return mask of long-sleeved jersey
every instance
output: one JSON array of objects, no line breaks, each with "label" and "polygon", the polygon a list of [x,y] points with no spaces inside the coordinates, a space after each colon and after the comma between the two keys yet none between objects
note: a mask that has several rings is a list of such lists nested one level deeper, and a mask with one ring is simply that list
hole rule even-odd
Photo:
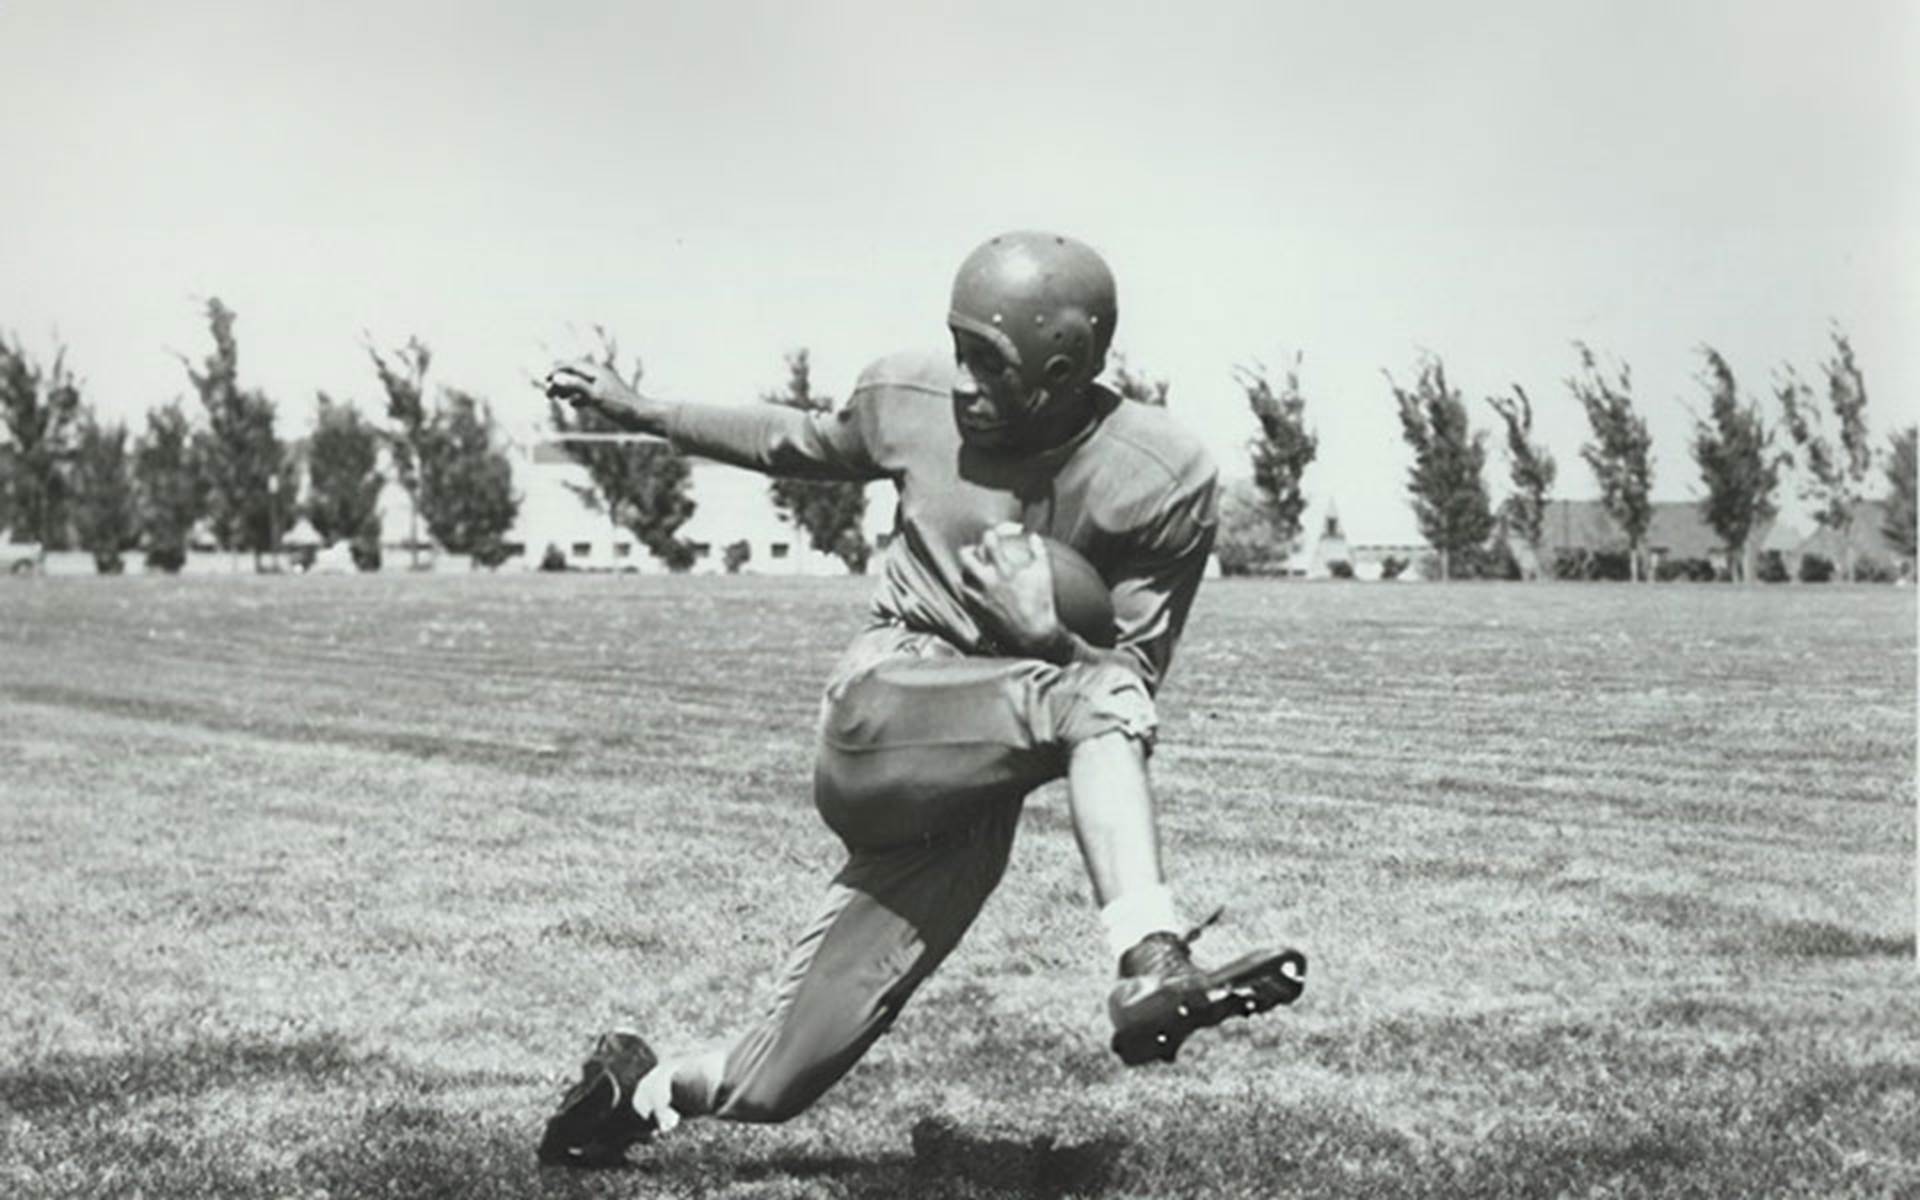
[{"label": "long-sleeved jersey", "polygon": [[1044,452],[1020,454],[967,447],[955,423],[952,396],[956,369],[946,355],[906,353],[884,358],[866,369],[845,405],[834,413],[810,413],[774,405],[728,406],[681,404],[670,410],[667,433],[679,450],[776,475],[854,481],[893,480],[899,498],[894,527],[872,603],[876,619],[935,634],[971,653],[991,652],[990,638],[964,602],[959,550],[999,522],[1010,521],[1074,547],[1098,569],[1110,588],[1116,617],[1117,642],[1151,690],[1159,687],[1203,575],[1215,534],[1217,472],[1207,452],[1160,408],[1127,402],[1096,386],[1096,418],[1071,440]]}]

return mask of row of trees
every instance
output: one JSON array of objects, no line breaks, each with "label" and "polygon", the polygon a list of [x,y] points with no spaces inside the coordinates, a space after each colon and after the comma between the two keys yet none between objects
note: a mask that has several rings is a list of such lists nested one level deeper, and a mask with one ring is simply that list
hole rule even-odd
[{"label": "row of trees", "polygon": [[[213,348],[199,364],[180,358],[200,405],[191,416],[178,398],[149,412],[141,436],[96,418],[61,350],[44,369],[13,339],[0,338],[0,393],[7,440],[0,444],[0,524],[55,548],[74,543],[93,553],[102,570],[117,570],[125,550],[143,544],[153,564],[176,569],[197,526],[224,550],[263,555],[302,514],[325,542],[347,541],[362,566],[378,564],[383,454],[412,503],[408,542],[418,560],[422,525],[436,544],[488,564],[503,559],[520,500],[488,404],[458,387],[429,387],[432,352],[416,338],[389,354],[365,348],[386,399],[384,425],[321,392],[311,434],[291,444],[276,436],[274,401],[240,384],[233,312],[215,298],[205,307]],[[1846,335],[1835,329],[1830,356],[1819,365],[1827,404],[1790,364],[1776,372],[1777,426],[1741,391],[1727,360],[1711,347],[1701,347],[1707,412],[1695,415],[1690,450],[1706,488],[1702,514],[1752,579],[1754,534],[1774,516],[1784,473],[1800,468],[1802,495],[1845,548],[1876,457],[1865,426],[1866,383]],[[1512,489],[1496,508],[1485,480],[1489,434],[1473,427],[1467,404],[1438,356],[1427,355],[1406,385],[1386,375],[1405,439],[1415,455],[1406,486],[1422,534],[1438,552],[1442,576],[1486,573],[1516,538],[1540,560],[1557,463],[1535,433],[1533,399],[1522,386],[1484,400],[1500,425]],[[1225,497],[1219,551],[1229,571],[1283,558],[1299,537],[1307,503],[1303,476],[1318,454],[1296,357],[1277,375],[1258,363],[1233,373],[1259,428],[1248,447],[1252,481]],[[1630,370],[1575,342],[1576,371],[1564,381],[1592,433],[1581,449],[1605,509],[1625,535],[1632,577],[1642,578],[1655,466],[1647,423],[1636,407]],[[664,444],[586,438],[564,443],[589,478],[572,490],[675,570],[692,565],[697,549],[678,532],[694,512],[689,465]],[[811,546],[863,572],[873,550],[862,532],[866,493],[857,485],[777,478],[769,483],[772,503],[807,534]],[[1880,462],[1890,485],[1886,535],[1913,556],[1915,427],[1896,432]],[[809,411],[832,410],[834,398],[814,391],[807,349],[788,354],[786,384],[761,400]],[[1165,406],[1172,389],[1116,353],[1112,384],[1129,401]],[[617,433],[597,415],[549,402],[551,424],[563,435]],[[639,387],[644,369],[637,357],[623,369],[615,337],[599,329],[599,359]]]},{"label": "row of trees", "polygon": [[[383,448],[420,524],[441,547],[498,562],[520,503],[489,406],[477,396],[449,387],[430,397],[426,377],[432,355],[417,339],[389,358],[370,345],[367,350],[387,398],[385,426],[364,417],[354,404],[319,393],[312,431],[302,440],[288,441],[277,433],[277,404],[260,389],[241,386],[234,312],[215,297],[205,307],[213,349],[198,363],[179,356],[199,405],[191,412],[179,397],[148,411],[144,430],[131,438],[125,424],[100,419],[59,349],[45,368],[13,337],[0,336],[0,523],[16,537],[52,550],[76,546],[91,553],[101,572],[119,572],[125,552],[143,545],[150,566],[177,571],[197,533],[224,551],[253,554],[257,566],[301,516],[325,542],[348,541],[362,566],[379,564]],[[417,555],[421,541],[417,529],[409,540]]]},{"label": "row of trees", "polygon": [[[1813,520],[1834,533],[1843,550],[1842,578],[1854,578],[1853,525],[1876,461],[1865,421],[1867,387],[1848,337],[1836,328],[1829,357],[1820,364],[1827,400],[1823,411],[1814,389],[1789,363],[1776,372],[1774,392],[1782,418],[1771,424],[1759,402],[1743,393],[1727,360],[1710,345],[1700,348],[1707,412],[1694,414],[1689,448],[1704,487],[1702,516],[1723,542],[1741,578],[1752,580],[1757,534],[1778,514],[1778,494],[1787,473],[1798,472],[1802,497],[1813,505]],[[1439,554],[1442,575],[1484,573],[1513,536],[1526,544],[1539,563],[1544,541],[1543,521],[1558,469],[1552,454],[1535,438],[1533,400],[1517,383],[1510,395],[1485,398],[1502,427],[1512,491],[1496,509],[1484,481],[1488,434],[1473,429],[1467,405],[1437,356],[1426,356],[1409,386],[1388,378],[1405,440],[1415,453],[1407,488],[1420,530]],[[1654,458],[1648,424],[1635,405],[1631,372],[1625,364],[1607,368],[1589,346],[1576,342],[1577,370],[1564,383],[1586,417],[1591,436],[1580,449],[1599,490],[1601,505],[1625,535],[1631,578],[1645,579],[1645,541],[1653,513]],[[1884,534],[1909,559],[1915,554],[1915,425],[1893,433],[1880,461],[1889,491]],[[1276,527],[1288,538],[1298,530],[1276,512]],[[1256,465],[1264,448],[1255,443]]]}]

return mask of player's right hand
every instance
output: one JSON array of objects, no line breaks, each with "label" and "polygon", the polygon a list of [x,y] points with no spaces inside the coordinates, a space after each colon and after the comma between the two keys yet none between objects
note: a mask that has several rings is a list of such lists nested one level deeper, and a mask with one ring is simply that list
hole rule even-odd
[{"label": "player's right hand", "polygon": [[631,406],[636,395],[615,369],[595,360],[583,358],[556,363],[543,380],[546,395],[579,408],[585,407],[603,411]]},{"label": "player's right hand", "polygon": [[664,435],[669,406],[640,394],[612,367],[591,358],[555,363],[541,383],[547,396],[573,406],[577,410],[595,411],[618,429],[653,435]]}]

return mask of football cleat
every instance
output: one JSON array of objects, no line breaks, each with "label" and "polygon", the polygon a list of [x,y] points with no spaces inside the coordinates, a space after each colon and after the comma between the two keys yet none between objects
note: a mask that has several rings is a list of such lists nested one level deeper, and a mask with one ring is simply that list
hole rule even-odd
[{"label": "football cleat", "polygon": [[641,1037],[628,1032],[613,1032],[602,1035],[583,1065],[580,1079],[568,1089],[547,1125],[537,1153],[543,1164],[579,1167],[602,1167],[620,1164],[629,1146],[649,1141],[661,1130],[661,1121],[650,1111],[644,1116],[633,1104],[639,1084],[659,1063],[656,1055]]},{"label": "football cleat", "polygon": [[1127,1066],[1157,1061],[1172,1062],[1186,1038],[1197,1030],[1214,1026],[1229,1018],[1250,1016],[1296,1000],[1304,988],[1306,957],[1296,950],[1267,950],[1248,953],[1218,969],[1206,970],[1193,963],[1189,945],[1221,914],[1217,913],[1184,936],[1166,932],[1150,934],[1130,949],[1120,959],[1121,980],[1109,995],[1109,1011],[1115,1030],[1110,1046]]}]

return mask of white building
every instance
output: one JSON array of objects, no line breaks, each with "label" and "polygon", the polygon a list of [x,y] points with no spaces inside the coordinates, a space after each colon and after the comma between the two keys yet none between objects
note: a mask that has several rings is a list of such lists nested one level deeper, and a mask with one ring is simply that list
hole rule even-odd
[{"label": "white building", "polygon": [[[738,567],[740,573],[768,575],[835,575],[848,573],[840,558],[812,550],[807,534],[773,506],[768,475],[695,458],[690,460],[690,494],[696,509],[676,535],[694,547],[694,573],[725,573],[728,548],[744,542],[747,557]],[[523,496],[519,517],[508,539],[526,549],[507,566],[537,570],[553,546],[572,569],[653,572],[668,570],[629,530],[615,524],[606,513],[591,510],[575,489],[591,484],[587,471],[563,456],[514,445],[516,480]],[[863,531],[878,553],[892,527],[895,497],[891,482],[869,484]],[[391,540],[396,532],[390,516],[386,535]],[[399,533],[404,537],[406,515],[401,511]]]},{"label": "white building", "polygon": [[1419,579],[1415,565],[1434,553],[1430,545],[1420,536],[1409,512],[1402,518],[1352,529],[1340,518],[1336,498],[1328,495],[1312,498],[1302,518],[1301,535],[1294,554],[1288,560],[1287,574],[1313,579],[1334,578],[1339,572],[1335,564],[1344,563],[1354,579],[1381,580],[1387,560],[1396,560],[1400,568],[1394,578]]}]

